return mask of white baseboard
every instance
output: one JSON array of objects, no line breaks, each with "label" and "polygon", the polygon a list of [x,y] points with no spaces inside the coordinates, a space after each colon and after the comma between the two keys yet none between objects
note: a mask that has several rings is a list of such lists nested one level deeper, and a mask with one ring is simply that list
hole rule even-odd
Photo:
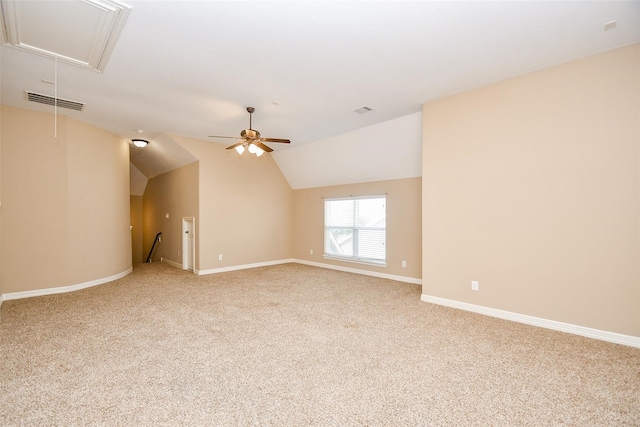
[{"label": "white baseboard", "polygon": [[71,292],[95,286],[116,280],[130,274],[133,270],[132,266],[120,273],[111,276],[73,285],[51,288],[17,292],[2,294],[2,301],[10,300],[49,295]]},{"label": "white baseboard", "polygon": [[225,267],[215,269],[199,270],[194,270],[195,273],[199,275],[205,275],[240,270],[268,266],[289,263],[296,262],[292,259],[285,259],[281,260],[268,261],[257,263],[248,264]]},{"label": "white baseboard", "polygon": [[640,337],[632,336],[590,328],[572,324],[506,311],[438,297],[422,294],[421,299],[422,301],[472,312],[517,322],[545,328],[601,340],[633,347],[640,348]]},{"label": "white baseboard", "polygon": [[[416,284],[420,285],[422,283],[421,279],[414,278],[383,273],[353,268],[338,266],[324,263],[320,263],[298,259],[285,259],[279,260],[249,264],[232,266],[215,269],[199,270],[194,271],[199,275],[203,275],[247,269],[287,263],[298,263],[323,268],[331,269],[365,275]],[[173,263],[170,261],[162,258],[162,262]],[[182,267],[175,263],[177,266]]]},{"label": "white baseboard", "polygon": [[161,257],[161,262],[166,263],[174,267],[181,269],[183,269],[183,268],[182,264],[176,262],[165,258]]},{"label": "white baseboard", "polygon": [[307,265],[336,270],[353,273],[388,279],[398,281],[421,285],[423,280],[419,279],[410,277],[394,275],[372,271],[360,269],[346,267],[329,264],[310,261],[298,259],[294,259],[293,262]]}]

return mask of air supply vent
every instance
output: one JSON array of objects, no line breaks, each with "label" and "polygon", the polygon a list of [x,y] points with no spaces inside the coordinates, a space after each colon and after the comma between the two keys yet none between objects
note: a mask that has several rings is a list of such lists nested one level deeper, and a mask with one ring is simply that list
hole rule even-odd
[{"label": "air supply vent", "polygon": [[67,99],[57,98],[47,95],[26,91],[28,101],[35,102],[39,103],[53,106],[57,104],[58,107],[70,109],[80,111],[82,111],[85,104],[80,102],[68,100]]},{"label": "air supply vent", "polygon": [[373,109],[369,107],[365,106],[362,107],[354,110],[352,111],[356,112],[360,114],[366,113],[372,111],[373,111]]}]

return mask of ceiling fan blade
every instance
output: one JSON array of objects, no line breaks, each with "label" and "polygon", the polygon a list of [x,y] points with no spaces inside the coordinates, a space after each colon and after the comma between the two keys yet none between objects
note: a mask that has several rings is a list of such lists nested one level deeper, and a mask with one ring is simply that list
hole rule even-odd
[{"label": "ceiling fan blade", "polygon": [[290,140],[286,139],[272,138],[261,138],[262,141],[270,142],[283,143],[290,143]]},{"label": "ceiling fan blade", "polygon": [[266,152],[271,152],[274,150],[272,149],[261,142],[259,141],[252,141],[252,143]]},{"label": "ceiling fan blade", "polygon": [[226,147],[226,149],[232,149],[245,144],[247,142],[243,141],[240,141],[230,146]]},{"label": "ceiling fan blade", "polygon": [[[212,138],[222,138],[237,139],[238,141],[225,149],[231,149],[243,146],[251,152],[255,153],[254,147],[262,150],[265,152],[271,152],[274,150],[263,143],[265,142],[284,143],[290,143],[290,139],[272,138],[262,138],[260,134],[257,130],[252,129],[252,114],[256,109],[252,107],[247,107],[247,112],[249,113],[250,117],[249,129],[242,130],[240,134],[240,138],[228,136],[208,136]],[[257,151],[261,154],[263,152]]]}]

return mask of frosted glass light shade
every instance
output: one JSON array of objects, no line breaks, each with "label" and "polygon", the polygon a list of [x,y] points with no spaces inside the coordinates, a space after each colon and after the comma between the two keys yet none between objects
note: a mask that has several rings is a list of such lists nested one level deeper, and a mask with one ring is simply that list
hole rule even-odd
[{"label": "frosted glass light shade", "polygon": [[147,140],[139,139],[132,139],[133,144],[137,147],[142,148],[147,146],[148,142]]}]

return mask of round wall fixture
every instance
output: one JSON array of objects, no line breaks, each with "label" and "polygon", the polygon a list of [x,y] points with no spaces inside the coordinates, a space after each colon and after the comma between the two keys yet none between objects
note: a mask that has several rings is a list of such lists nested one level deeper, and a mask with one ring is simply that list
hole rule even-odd
[{"label": "round wall fixture", "polygon": [[132,139],[133,144],[137,147],[138,147],[142,148],[147,146],[149,142],[147,140],[139,139]]}]

